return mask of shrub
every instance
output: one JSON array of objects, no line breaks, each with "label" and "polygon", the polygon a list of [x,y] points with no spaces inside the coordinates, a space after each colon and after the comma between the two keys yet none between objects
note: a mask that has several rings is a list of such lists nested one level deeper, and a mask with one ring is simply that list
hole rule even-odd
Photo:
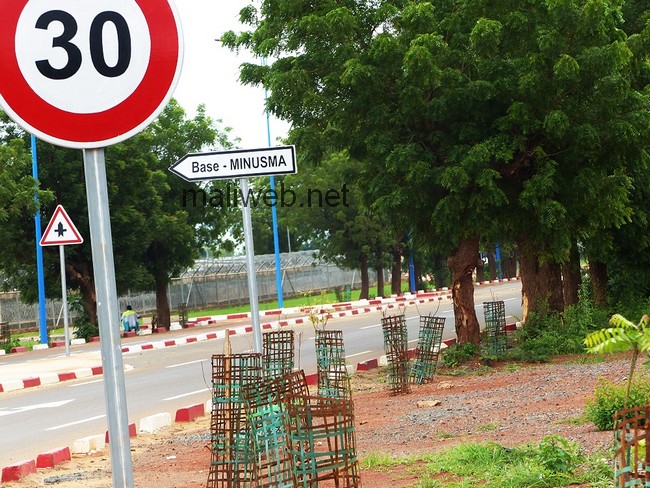
[{"label": "shrub", "polygon": [[[607,380],[601,379],[595,390],[593,399],[588,399],[586,403],[585,415],[588,420],[594,423],[597,429],[602,430],[613,430],[613,417],[614,413],[624,408],[625,404],[627,385],[617,385]],[[628,407],[641,406],[650,403],[650,384],[646,379],[642,380],[638,379],[631,383],[630,392],[628,400]]]},{"label": "shrub", "polygon": [[75,313],[76,317],[74,325],[75,329],[75,338],[82,338],[88,341],[93,337],[99,336],[98,326],[90,322],[88,315],[83,305],[81,295],[76,294],[69,297],[69,308],[71,312]]},{"label": "shrub", "polygon": [[470,343],[457,343],[451,345],[443,351],[442,358],[444,365],[451,367],[455,367],[470,360],[479,353],[479,348],[477,345]]}]

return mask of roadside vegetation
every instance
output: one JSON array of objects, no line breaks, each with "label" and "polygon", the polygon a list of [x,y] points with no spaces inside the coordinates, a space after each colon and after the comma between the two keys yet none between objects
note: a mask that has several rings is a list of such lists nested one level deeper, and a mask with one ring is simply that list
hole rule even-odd
[{"label": "roadside vegetation", "polygon": [[584,483],[593,488],[613,487],[613,469],[606,460],[607,453],[600,453],[587,456],[582,454],[578,445],[557,435],[545,437],[540,443],[507,448],[493,442],[484,444],[474,443],[463,443],[452,448],[431,454],[414,457],[393,458],[385,453],[374,453],[361,460],[362,467],[374,470],[388,469],[400,465],[407,466],[409,471],[419,473],[419,482],[415,488],[466,488],[478,486],[489,488],[504,488],[563,487]]}]

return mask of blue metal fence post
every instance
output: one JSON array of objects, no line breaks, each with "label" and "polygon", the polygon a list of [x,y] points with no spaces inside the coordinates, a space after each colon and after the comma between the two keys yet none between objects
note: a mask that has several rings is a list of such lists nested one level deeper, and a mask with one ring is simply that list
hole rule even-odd
[{"label": "blue metal fence post", "polygon": [[497,270],[497,275],[498,279],[502,279],[501,257],[501,255],[500,244],[497,242],[495,245],[495,255]]},{"label": "blue metal fence post", "polygon": [[[41,223],[40,209],[37,209],[34,219],[35,223],[36,249],[37,275],[38,296],[39,304],[39,328],[40,340],[43,345],[48,343],[45,294],[43,256],[42,248],[40,242],[42,234]],[[31,135],[32,171],[32,175],[35,180],[39,179],[38,170],[36,139],[35,135]],[[39,200],[37,192],[34,197],[38,207]]]}]

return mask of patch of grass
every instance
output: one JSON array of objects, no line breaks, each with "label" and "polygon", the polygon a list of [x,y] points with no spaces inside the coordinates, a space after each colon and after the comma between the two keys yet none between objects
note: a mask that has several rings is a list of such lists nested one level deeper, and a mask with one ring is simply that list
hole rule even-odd
[{"label": "patch of grass", "polygon": [[371,452],[360,461],[361,469],[372,469],[379,470],[399,465],[408,465],[417,462],[418,458],[410,456],[397,457],[392,457],[390,453],[382,452]]},{"label": "patch of grass", "polygon": [[569,417],[555,421],[554,424],[561,425],[565,424],[570,425],[583,425],[589,422],[589,420],[584,413],[583,415],[582,415],[578,417]]},{"label": "patch of grass", "polygon": [[462,366],[456,367],[449,369],[439,370],[437,374],[444,376],[455,376],[484,375],[492,373],[496,370],[488,366],[482,365],[476,367],[472,367],[464,365]]},{"label": "patch of grass", "polygon": [[449,439],[457,437],[457,434],[452,433],[447,431],[439,430],[435,430],[435,435],[436,439],[440,440],[445,439]]},{"label": "patch of grass", "polygon": [[[445,483],[445,487],[462,488],[466,486],[481,486],[489,488],[503,488],[560,487],[575,483],[605,483],[612,479],[612,470],[594,458],[587,458],[581,455],[577,445],[557,436],[549,436],[537,445],[529,445],[513,448],[506,448],[496,443],[478,444],[463,444],[442,452],[426,456],[428,479],[434,479],[436,475],[448,473],[464,477],[462,482]],[[424,484],[421,486],[435,486],[435,484]]]},{"label": "patch of grass", "polygon": [[477,432],[482,433],[493,431],[499,428],[499,423],[495,422],[490,422],[492,423],[488,423],[481,425],[477,428]]}]

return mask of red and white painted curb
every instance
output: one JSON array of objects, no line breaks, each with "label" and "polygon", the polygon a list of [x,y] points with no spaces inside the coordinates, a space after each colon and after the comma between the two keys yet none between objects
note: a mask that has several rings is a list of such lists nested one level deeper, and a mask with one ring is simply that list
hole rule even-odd
[{"label": "red and white painted curb", "polygon": [[[17,481],[31,474],[37,473],[37,469],[49,469],[71,460],[72,454],[83,455],[104,450],[110,440],[107,432],[103,434],[91,435],[74,441],[71,447],[63,447],[39,454],[35,460],[26,460],[2,468],[2,475],[0,483]],[[171,413],[164,412],[146,417],[140,420],[140,427],[137,431],[135,423],[129,424],[129,436],[132,438],[137,436],[138,431],[142,433],[154,433],[166,427],[171,426]],[[176,422],[191,422],[211,411],[212,402],[208,400],[207,402],[187,406],[177,410],[175,415]]]}]

